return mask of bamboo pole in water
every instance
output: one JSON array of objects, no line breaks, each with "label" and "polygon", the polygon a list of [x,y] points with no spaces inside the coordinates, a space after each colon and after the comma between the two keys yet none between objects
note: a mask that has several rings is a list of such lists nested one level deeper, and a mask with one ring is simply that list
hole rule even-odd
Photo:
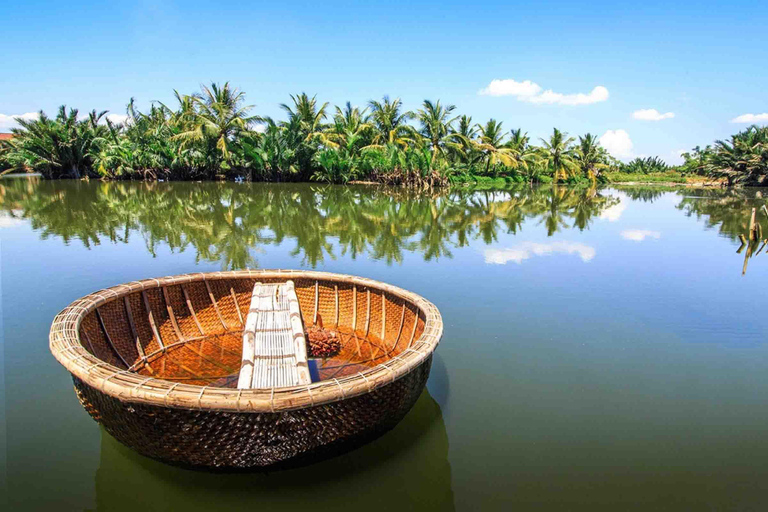
[{"label": "bamboo pole in water", "polygon": [[756,248],[757,243],[755,242],[750,242],[747,248],[747,250],[745,254],[744,262],[742,271],[742,275],[745,275],[747,269],[748,263],[749,258],[751,258],[755,248]]}]

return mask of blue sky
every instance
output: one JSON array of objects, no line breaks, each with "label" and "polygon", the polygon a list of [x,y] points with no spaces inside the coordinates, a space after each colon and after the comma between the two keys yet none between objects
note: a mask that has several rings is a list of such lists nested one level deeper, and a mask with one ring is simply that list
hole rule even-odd
[{"label": "blue sky", "polygon": [[[522,127],[534,140],[548,135],[554,125],[572,134],[596,133],[616,156],[656,155],[675,163],[677,153],[731,134],[749,124],[732,122],[737,117],[752,114],[759,123],[768,123],[768,106],[766,57],[768,2],[644,2],[625,7],[616,2],[396,2],[207,2],[185,1],[93,2],[29,0],[4,4],[0,18],[3,45],[0,60],[0,131],[7,131],[13,116],[41,110],[52,113],[61,103],[84,110],[97,109],[123,115],[127,101],[134,96],[140,108],[146,108],[153,99],[171,103],[174,89],[191,94],[204,82],[227,80],[245,91],[256,112],[281,118],[279,103],[289,101],[289,94],[305,91],[335,105],[350,101],[358,106],[387,94],[400,97],[413,110],[425,99],[440,99],[480,122],[496,117],[507,129]],[[635,119],[633,112],[652,109],[639,117],[666,117],[658,121]]]}]

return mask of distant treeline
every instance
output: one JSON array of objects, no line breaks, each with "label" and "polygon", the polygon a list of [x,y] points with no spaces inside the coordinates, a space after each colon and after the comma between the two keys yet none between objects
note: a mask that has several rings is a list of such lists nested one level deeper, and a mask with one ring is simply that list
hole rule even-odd
[{"label": "distant treeline", "polygon": [[357,180],[423,187],[439,186],[486,177],[503,177],[515,182],[609,182],[611,172],[650,174],[672,170],[726,179],[729,184],[761,185],[768,175],[768,128],[753,126],[724,141],[684,154],[685,164],[673,169],[658,158],[637,159],[625,164],[611,157],[591,133],[575,138],[557,129],[536,146],[522,129],[505,130],[495,118],[479,124],[467,115],[456,115],[456,106],[426,99],[417,111],[406,111],[399,99],[370,100],[364,109],[347,105],[333,108],[304,93],[292,96],[290,104],[280,105],[288,116],[284,122],[253,114],[241,91],[227,84],[212,84],[189,96],[176,92],[176,107],[154,102],[147,112],[139,112],[130,100],[125,122],[114,123],[102,112],[91,111],[86,117],[63,105],[54,119],[41,112],[38,120],[19,119],[12,140],[0,141],[0,170],[38,171],[46,178],[85,178],[157,180],[192,180],[239,179],[258,181],[315,181],[342,183]]}]

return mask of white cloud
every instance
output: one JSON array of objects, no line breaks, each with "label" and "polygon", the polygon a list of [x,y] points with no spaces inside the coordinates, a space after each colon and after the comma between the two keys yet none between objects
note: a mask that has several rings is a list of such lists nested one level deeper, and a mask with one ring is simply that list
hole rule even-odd
[{"label": "white cloud", "polygon": [[599,144],[605,148],[611,155],[617,158],[631,158],[634,156],[633,145],[628,133],[622,129],[616,130],[608,130],[599,138]]},{"label": "white cloud", "polygon": [[[114,124],[124,124],[128,122],[129,116],[125,114],[109,113],[103,116],[99,124],[106,124],[105,118]],[[89,119],[90,113],[89,111],[79,111],[77,116],[79,121],[85,120]]]},{"label": "white cloud", "polygon": [[610,222],[614,222],[618,221],[623,213],[626,209],[627,205],[625,201],[621,200],[620,202],[602,211],[599,217],[600,219],[607,220]]},{"label": "white cloud", "polygon": [[8,228],[24,224],[24,221],[21,219],[7,216],[3,213],[0,217],[0,229],[4,228]]},{"label": "white cloud", "polygon": [[267,129],[267,125],[265,124],[257,124],[253,127],[253,131],[254,131],[258,133],[265,133]]},{"label": "white cloud", "polygon": [[538,84],[534,83],[529,80],[518,82],[512,79],[495,79],[485,88],[478,92],[482,95],[499,96],[517,96],[517,98],[535,96],[541,92],[541,88]]},{"label": "white cloud", "polygon": [[107,114],[105,117],[108,119],[113,123],[120,124],[124,124],[128,121],[129,117],[128,115],[124,114]]},{"label": "white cloud", "polygon": [[603,86],[596,86],[588,93],[565,94],[557,93],[550,89],[542,92],[541,86],[529,80],[519,82],[512,79],[494,79],[487,87],[479,91],[479,95],[500,96],[515,96],[518,100],[538,104],[583,105],[606,101],[609,97],[608,89]]},{"label": "white cloud", "polygon": [[675,114],[672,112],[668,112],[663,114],[655,109],[640,109],[632,113],[632,116],[634,119],[647,121],[657,121],[674,118]]},{"label": "white cloud", "polygon": [[[16,118],[22,118],[26,120],[33,120],[38,118],[39,113],[35,112],[16,115],[10,115],[0,114],[0,132],[8,132],[13,128],[18,128],[19,126],[15,119]],[[108,119],[113,123],[118,124],[125,124],[128,120],[128,116],[124,114],[114,114],[110,113],[104,117]],[[89,113],[87,112],[78,112],[78,120],[83,120],[88,119]],[[106,124],[103,118],[101,124]]]},{"label": "white cloud", "polygon": [[600,86],[596,86],[590,93],[586,94],[582,93],[572,94],[566,94],[556,93],[551,90],[548,90],[538,95],[524,98],[524,100],[533,103],[559,104],[564,105],[584,105],[606,101],[609,97],[609,93],[606,87]]},{"label": "white cloud", "polygon": [[35,112],[26,113],[15,115],[10,115],[0,114],[0,132],[9,132],[13,128],[18,128],[18,124],[15,119],[20,118],[27,120],[37,119],[39,114]]},{"label": "white cloud", "polygon": [[513,247],[502,249],[486,249],[484,252],[485,262],[492,264],[505,264],[511,261],[517,264],[521,264],[525,260],[529,259],[533,256],[539,256],[550,255],[555,253],[578,254],[583,262],[590,262],[594,257],[596,253],[594,248],[583,244],[561,241],[559,242],[543,243],[525,242]]},{"label": "white cloud", "polygon": [[744,114],[737,117],[731,120],[732,123],[751,123],[768,122],[768,113],[764,113],[760,114]]},{"label": "white cloud", "polygon": [[685,149],[678,149],[672,150],[669,154],[669,158],[664,160],[668,163],[672,165],[679,165],[685,162],[683,156],[682,158],[683,153],[690,151]]},{"label": "white cloud", "polygon": [[625,230],[620,233],[622,238],[633,241],[641,242],[647,238],[659,239],[661,237],[661,233],[656,231],[644,230]]}]

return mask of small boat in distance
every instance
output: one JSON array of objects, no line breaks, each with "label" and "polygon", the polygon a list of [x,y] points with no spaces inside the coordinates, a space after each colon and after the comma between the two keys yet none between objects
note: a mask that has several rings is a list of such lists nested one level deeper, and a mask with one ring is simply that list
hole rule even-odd
[{"label": "small boat in distance", "polygon": [[426,383],[435,349],[443,333],[442,320],[436,307],[420,296],[394,286],[364,278],[323,272],[280,270],[247,270],[182,275],[134,282],[102,290],[75,301],[55,317],[50,333],[50,350],[72,375],[77,396],[88,413],[119,441],[146,456],[172,464],[217,469],[239,469],[298,465],[348,450],[379,436],[396,425],[412,407]]}]

